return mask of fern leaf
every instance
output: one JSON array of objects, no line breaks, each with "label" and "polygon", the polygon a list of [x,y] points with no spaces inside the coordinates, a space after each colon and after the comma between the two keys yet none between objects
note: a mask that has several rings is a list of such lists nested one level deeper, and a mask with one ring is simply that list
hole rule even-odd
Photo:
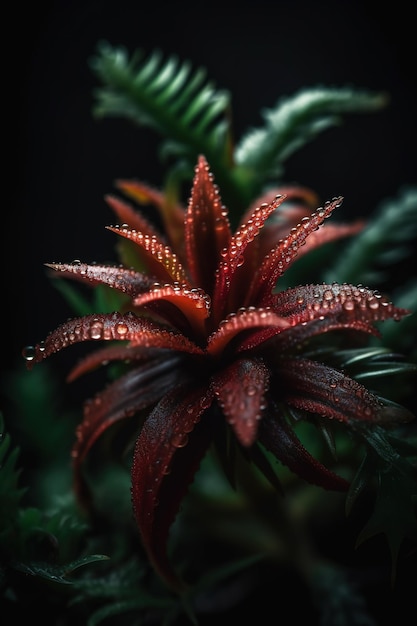
[{"label": "fern leaf", "polygon": [[228,119],[229,102],[230,98],[228,92],[216,90],[214,86],[206,80],[206,73],[204,69],[193,70],[187,61],[181,62],[173,55],[164,60],[161,52],[157,49],[145,59],[142,51],[136,51],[129,61],[127,51],[123,48],[113,48],[105,42],[98,45],[98,54],[91,60],[91,66],[104,86],[96,91],[97,102],[93,112],[98,117],[109,115],[129,118],[137,124],[151,127],[165,137],[171,140],[171,145],[178,146],[178,151],[188,156],[190,164],[194,164],[198,153],[204,153],[213,167],[229,158],[228,150],[229,140],[228,136],[229,128],[224,122]]},{"label": "fern leaf", "polygon": [[160,147],[160,158],[174,157],[169,177],[169,183],[178,195],[181,181],[192,177],[194,165],[199,154],[205,155],[222,193],[222,198],[229,211],[233,222],[251,202],[263,192],[270,181],[282,175],[284,162],[293,153],[326,129],[339,123],[341,113],[374,111],[387,103],[386,95],[346,88],[330,88],[320,87],[305,90],[279,101],[276,107],[264,113],[265,123],[263,128],[251,130],[233,150],[236,143],[232,134],[230,97],[229,92],[217,90],[207,78],[205,69],[193,69],[188,61],[181,61],[174,55],[164,59],[160,50],[153,51],[147,58],[140,49],[130,56],[124,48],[112,48],[106,41],[98,44],[97,53],[90,61],[91,67],[102,84],[96,91],[93,112],[98,119],[107,116],[124,117],[139,125],[151,127],[163,138]]},{"label": "fern leaf", "polygon": [[249,130],[237,146],[235,152],[236,164],[249,172],[256,178],[260,177],[264,184],[270,179],[282,177],[284,161],[297,150],[326,129],[341,122],[340,114],[373,111],[385,106],[388,100],[386,94],[357,90],[353,88],[335,88],[318,87],[303,89],[293,96],[280,99],[273,109],[265,110],[263,114],[265,122],[264,127]]}]

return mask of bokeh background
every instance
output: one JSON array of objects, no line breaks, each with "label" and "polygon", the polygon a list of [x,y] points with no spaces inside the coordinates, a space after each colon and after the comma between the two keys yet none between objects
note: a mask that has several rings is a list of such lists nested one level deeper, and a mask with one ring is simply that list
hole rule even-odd
[{"label": "bokeh background", "polygon": [[7,223],[3,233],[6,256],[5,287],[14,293],[7,313],[13,324],[13,332],[7,333],[7,358],[2,360],[6,367],[20,358],[21,346],[44,339],[45,334],[68,316],[68,306],[47,277],[43,263],[79,259],[88,262],[114,261],[114,236],[103,228],[114,219],[103,199],[105,194],[114,190],[114,179],[133,177],[160,186],[164,172],[156,153],[159,138],[150,130],[135,127],[125,119],[94,120],[92,111],[97,80],[89,65],[100,39],[133,52],[138,47],[148,54],[158,47],[164,54],[190,60],[195,68],[206,67],[208,77],[217,87],[231,92],[235,138],[239,139],[248,128],[262,124],[261,110],[274,106],[278,99],[308,86],[352,86],[390,93],[390,105],[379,113],[348,115],[341,126],[327,131],[287,161],[286,180],[313,187],[323,200],[343,194],[346,216],[367,215],[384,199],[395,196],[402,186],[416,183],[416,59],[412,12],[404,3],[339,2],[291,0],[244,2],[146,2],[127,0],[56,0],[52,2],[15,4],[3,21],[3,31],[10,36],[3,62],[7,76],[4,102],[10,107],[11,127],[7,115],[3,119],[5,137],[12,139],[5,155],[10,173],[2,183],[12,195],[5,210]]}]

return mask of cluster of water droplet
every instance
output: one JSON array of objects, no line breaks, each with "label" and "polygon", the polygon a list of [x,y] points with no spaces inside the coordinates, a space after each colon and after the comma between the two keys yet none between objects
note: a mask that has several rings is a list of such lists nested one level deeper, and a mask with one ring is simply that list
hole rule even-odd
[{"label": "cluster of water droplet", "polygon": [[130,229],[126,224],[119,225],[107,226],[107,229],[119,234],[139,245],[145,249],[154,259],[161,263],[170,277],[174,280],[180,282],[186,282],[187,278],[183,268],[177,256],[169,246],[161,242],[156,235],[152,234],[143,233],[134,229]]}]

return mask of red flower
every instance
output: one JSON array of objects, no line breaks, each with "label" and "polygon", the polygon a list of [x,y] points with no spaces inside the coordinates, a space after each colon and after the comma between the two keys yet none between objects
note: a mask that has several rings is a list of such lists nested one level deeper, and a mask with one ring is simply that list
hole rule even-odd
[{"label": "red flower", "polygon": [[[76,278],[91,285],[106,284],[128,296],[130,310],[106,314],[89,315],[65,322],[25,355],[29,366],[77,342],[105,340],[112,344],[86,357],[71,373],[70,380],[101,365],[117,360],[128,363],[126,372],[85,405],[83,422],[78,427],[73,453],[75,485],[80,498],[83,494],[82,464],[95,441],[114,423],[148,413],[140,426],[131,468],[133,508],[144,546],[156,570],[172,586],[181,585],[166,555],[167,536],[181,501],[207,449],[213,443],[220,448],[225,436],[233,431],[238,448],[263,471],[268,473],[267,455],[271,453],[303,479],[327,489],[346,490],[348,483],[314,458],[301,443],[293,427],[294,416],[314,422],[317,417],[344,423],[393,421],[403,418],[358,382],[307,353],[311,340],[331,331],[378,335],[375,322],[390,318],[399,319],[409,312],[394,306],[387,298],[368,288],[347,284],[311,284],[278,291],[279,279],[299,255],[325,241],[356,232],[363,225],[340,226],[322,225],[343,200],[338,197],[304,218],[298,210],[281,207],[286,198],[302,193],[311,202],[307,192],[291,190],[249,209],[234,234],[204,156],[199,157],[191,195],[186,213],[178,206],[167,210],[163,196],[140,184],[122,182],[119,187],[138,199],[150,200],[161,210],[167,241],[146,220],[126,203],[111,196],[107,199],[123,224],[108,228],[133,243],[140,254],[143,271],[119,267],[78,263],[48,265],[62,276]],[[284,237],[282,227],[292,220],[294,225]]]}]

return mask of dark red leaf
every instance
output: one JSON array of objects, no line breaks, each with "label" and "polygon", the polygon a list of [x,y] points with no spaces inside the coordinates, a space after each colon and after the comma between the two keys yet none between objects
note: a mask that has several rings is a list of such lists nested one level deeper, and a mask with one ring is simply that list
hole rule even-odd
[{"label": "dark red leaf", "polygon": [[302,444],[292,428],[278,410],[273,415],[270,408],[259,424],[259,433],[258,438],[265,448],[271,452],[285,465],[294,473],[308,482],[329,490],[343,491],[347,491],[349,487],[349,483],[343,478],[334,473],[323,465],[312,456]]},{"label": "dark red leaf", "polygon": [[252,445],[256,439],[258,424],[265,406],[265,396],[269,383],[269,371],[262,361],[258,360],[242,359],[236,361],[213,376],[213,389],[226,420],[232,428],[237,438],[243,446],[248,447]]},{"label": "dark red leaf", "polygon": [[383,415],[385,420],[385,412],[381,413],[383,405],[367,388],[339,371],[315,361],[302,358],[286,358],[284,367],[278,369],[277,373],[282,385],[282,396],[283,400],[294,407],[332,419],[347,423],[362,421],[378,422]]},{"label": "dark red leaf", "polygon": [[207,342],[207,351],[210,355],[217,356],[224,350],[239,333],[245,332],[256,335],[256,329],[266,327],[271,330],[271,335],[280,333],[287,327],[288,323],[286,319],[269,309],[250,307],[246,309],[241,309],[235,314],[231,314],[224,320],[221,323],[217,330],[210,335]]},{"label": "dark red leaf", "polygon": [[198,354],[203,354],[202,350],[192,342],[182,335],[166,329],[148,319],[139,317],[132,313],[122,314],[116,312],[109,314],[94,314],[70,320],[60,326],[47,336],[45,341],[35,346],[31,355],[26,357],[28,367],[73,344],[86,341],[107,341],[111,340],[130,341],[132,345],[154,348],[164,348]]},{"label": "dark red leaf", "polygon": [[212,294],[216,268],[220,258],[221,251],[228,245],[231,236],[230,227],[227,211],[223,205],[217,187],[213,182],[213,178],[205,158],[200,155],[195,171],[194,180],[184,226],[185,236],[185,250],[188,269],[194,284],[200,286],[207,294]]},{"label": "dark red leaf", "polygon": [[305,244],[308,236],[316,230],[323,224],[324,220],[330,217],[334,209],[341,205],[342,197],[339,197],[325,203],[323,207],[319,208],[308,217],[304,218],[298,225],[291,230],[289,235],[283,240],[278,243],[265,257],[255,273],[252,277],[251,283],[247,291],[246,300],[245,304],[252,304],[256,302],[260,305],[265,304],[276,285],[278,278],[288,269],[295,259],[299,248]]},{"label": "dark red leaf", "polygon": [[118,290],[133,298],[151,288],[153,281],[149,276],[121,267],[94,264],[90,265],[77,261],[68,264],[56,263],[45,265],[57,272],[59,277],[76,279],[91,286],[102,284]]},{"label": "dark red leaf", "polygon": [[208,409],[213,399],[213,395],[205,386],[187,390],[183,388],[166,394],[146,419],[136,444],[132,468],[132,497],[134,512],[145,549],[151,562],[168,585],[176,589],[181,589],[183,585],[178,573],[173,570],[167,554],[167,543],[169,529],[178,511],[180,503],[183,498],[204,454],[212,439],[214,425],[207,419],[200,427],[196,427],[204,411]]},{"label": "dark red leaf", "polygon": [[107,226],[107,229],[122,236],[138,245],[146,254],[146,260],[150,274],[154,276],[154,280],[158,280],[164,283],[176,282],[190,286],[188,282],[188,278],[177,254],[165,243],[161,237],[153,236],[131,229],[122,225],[123,226]]}]

